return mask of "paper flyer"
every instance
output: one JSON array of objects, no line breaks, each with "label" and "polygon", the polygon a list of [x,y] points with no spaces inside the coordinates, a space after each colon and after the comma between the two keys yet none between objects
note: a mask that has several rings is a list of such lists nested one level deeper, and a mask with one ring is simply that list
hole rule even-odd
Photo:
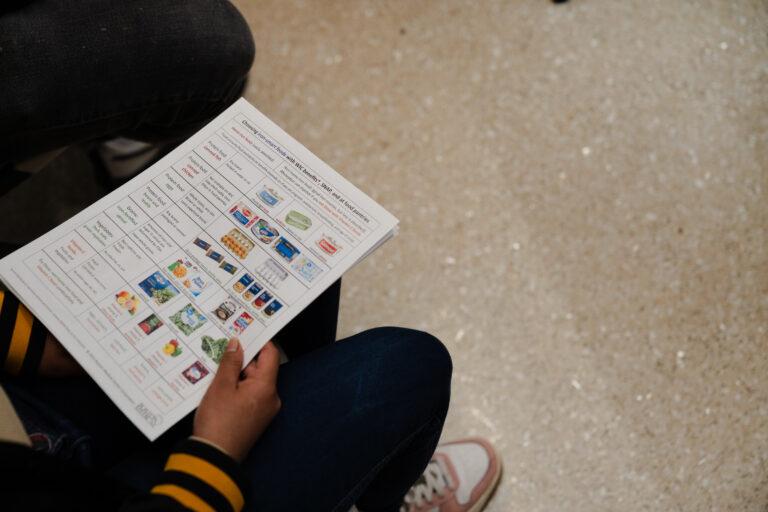
[{"label": "paper flyer", "polygon": [[239,336],[247,361],[289,321],[352,266],[393,235],[398,220],[301,145],[242,98],[213,121],[137,177],[41,237],[0,261],[0,279],[36,315],[135,425],[152,441],[199,404],[230,337]]}]

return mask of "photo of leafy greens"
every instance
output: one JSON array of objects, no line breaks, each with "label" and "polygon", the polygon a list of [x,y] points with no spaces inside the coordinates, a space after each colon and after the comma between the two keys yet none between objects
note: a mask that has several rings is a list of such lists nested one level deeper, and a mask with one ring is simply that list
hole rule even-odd
[{"label": "photo of leafy greens", "polygon": [[202,326],[207,320],[207,318],[195,309],[191,304],[187,304],[186,306],[169,318],[185,335],[190,335],[195,330]]},{"label": "photo of leafy greens", "polygon": [[203,335],[201,339],[201,349],[217,364],[219,364],[224,353],[228,342],[227,338],[222,338],[215,340],[211,336]]}]

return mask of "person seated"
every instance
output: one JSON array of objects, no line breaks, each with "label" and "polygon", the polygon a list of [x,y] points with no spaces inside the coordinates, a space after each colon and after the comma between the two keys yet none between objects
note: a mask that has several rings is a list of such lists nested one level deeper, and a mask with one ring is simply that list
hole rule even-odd
[{"label": "person seated", "polygon": [[[7,510],[231,510],[346,511],[355,504],[362,511],[478,511],[489,497],[502,469],[496,453],[484,440],[469,440],[437,447],[450,400],[451,357],[441,342],[427,333],[392,326],[373,329],[336,341],[340,285],[337,281],[275,337],[291,360],[278,368],[278,350],[270,343],[241,371],[244,355],[238,341],[232,340],[197,411],[175,425],[153,443],[146,439],[82,370],[37,318],[8,291],[0,291],[0,453],[5,475],[0,486]],[[16,0],[0,5],[0,180],[23,170],[30,160],[75,145],[94,145],[94,154],[119,184],[198,130],[241,96],[254,58],[254,42],[247,24],[235,7],[225,0],[135,0],[128,2],[41,0]]]},{"label": "person seated", "polygon": [[[360,512],[381,510],[461,512],[481,510],[498,481],[502,465],[490,444],[477,438],[437,446],[449,403],[451,360],[443,344],[424,332],[392,327],[373,329],[334,343],[336,312],[340,283],[336,283],[277,335],[293,357],[278,370],[278,351],[270,341],[242,372],[243,352],[237,339],[230,340],[217,372],[198,409],[154,442],[149,442],[119,410],[32,314],[9,292],[0,292],[0,367],[5,371],[0,381],[11,402],[0,393],[1,419],[0,452],[7,475],[0,486],[9,509],[45,510],[65,504],[73,509],[126,510],[348,510],[355,502]],[[310,330],[326,337],[324,345],[309,347],[294,337]]]}]

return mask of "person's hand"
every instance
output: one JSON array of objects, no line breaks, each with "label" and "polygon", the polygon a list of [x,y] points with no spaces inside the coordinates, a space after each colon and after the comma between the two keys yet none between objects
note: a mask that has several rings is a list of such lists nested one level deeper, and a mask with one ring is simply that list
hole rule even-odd
[{"label": "person's hand", "polygon": [[218,371],[203,398],[194,418],[193,435],[210,441],[221,448],[236,461],[242,461],[250,449],[263,432],[280,409],[281,403],[276,390],[276,380],[279,364],[278,349],[270,341],[263,347],[257,359],[250,362],[242,372],[243,376],[241,381],[240,376],[244,356],[239,341],[232,337],[221,360]]},{"label": "person's hand", "polygon": [[36,373],[41,376],[67,376],[80,375],[85,373],[84,371],[76,361],[66,350],[55,337],[48,333],[45,341],[39,366]]}]

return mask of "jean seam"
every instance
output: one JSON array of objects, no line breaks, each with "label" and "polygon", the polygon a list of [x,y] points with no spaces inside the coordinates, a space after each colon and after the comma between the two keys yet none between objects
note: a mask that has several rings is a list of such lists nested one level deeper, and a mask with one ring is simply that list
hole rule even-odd
[{"label": "jean seam", "polygon": [[433,424],[441,421],[439,415],[433,415],[408,436],[398,443],[390,452],[371,468],[366,474],[343,498],[339,500],[337,504],[333,509],[334,511],[339,510],[339,505],[346,501],[347,499],[358,491],[361,486],[370,484],[373,480],[373,476],[380,471],[382,467],[388,463],[392,458],[396,454],[402,449],[404,445],[412,441],[414,437],[421,433],[424,429]]}]

